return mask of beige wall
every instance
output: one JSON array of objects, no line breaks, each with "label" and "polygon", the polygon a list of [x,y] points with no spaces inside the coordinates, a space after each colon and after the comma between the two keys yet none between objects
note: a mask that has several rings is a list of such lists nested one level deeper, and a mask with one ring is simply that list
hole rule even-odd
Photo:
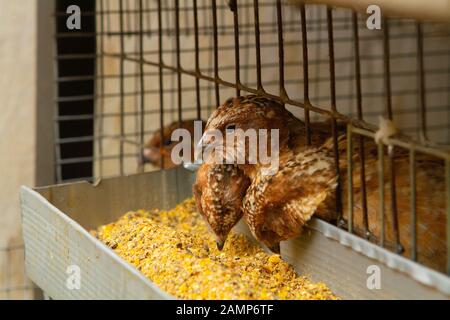
[{"label": "beige wall", "polygon": [[[38,142],[36,133],[39,126],[41,132],[49,132],[52,124],[51,119],[47,117],[46,123],[41,121],[37,126],[37,114],[42,118],[49,109],[49,85],[44,76],[40,89],[40,95],[38,95],[37,84],[38,59],[40,59],[39,67],[41,71],[46,67],[44,63],[51,56],[42,58],[45,52],[38,53],[38,29],[41,36],[46,33],[41,31],[45,24],[38,27],[37,13],[50,5],[52,1],[24,0],[19,1],[9,0],[0,0],[0,156],[0,298],[16,298],[29,297],[30,291],[25,292],[17,287],[26,283],[23,270],[23,249],[6,251],[5,248],[22,244],[19,204],[19,189],[21,185],[33,186],[37,184],[37,179],[44,182],[46,176],[49,182],[48,175],[49,170],[48,157],[52,157],[51,150],[39,147],[49,155],[43,157],[37,157],[37,146],[43,144],[42,139]],[[6,287],[18,289],[7,293],[1,289]],[[47,39],[51,37],[52,31],[46,29]],[[51,21],[51,16],[47,15],[44,20]],[[50,45],[45,48],[41,44],[39,48],[49,50]],[[40,169],[35,165],[40,158]],[[38,102],[41,108],[37,112]],[[48,134],[44,137],[49,138]]]},{"label": "beige wall", "polygon": [[0,168],[1,172],[0,193],[0,203],[2,207],[1,218],[0,243],[5,244],[16,236],[19,228],[18,211],[18,190],[21,184],[33,185],[35,174],[35,130],[36,76],[36,0],[13,1],[7,0],[0,0],[0,90],[1,103],[0,126]]}]

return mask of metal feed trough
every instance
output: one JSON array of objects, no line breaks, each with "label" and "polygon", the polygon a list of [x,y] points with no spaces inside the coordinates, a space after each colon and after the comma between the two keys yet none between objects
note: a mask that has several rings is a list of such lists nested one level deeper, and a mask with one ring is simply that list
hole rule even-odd
[{"label": "metal feed trough", "polygon": [[[113,221],[128,211],[143,208],[149,209],[154,208],[168,209],[191,195],[191,188],[195,174],[182,168],[104,179],[93,185],[87,182],[78,182],[35,189],[21,187],[21,202],[27,275],[52,299],[169,299],[174,298],[162,291],[135,268],[116,255],[113,251],[90,234],[89,230]],[[281,248],[283,258],[293,264],[298,272],[310,276],[312,280],[324,282],[339,296],[345,299],[428,299],[432,298],[445,299],[450,298],[450,277],[422,266],[324,222],[316,219],[309,223],[308,230],[300,237],[284,243]],[[68,285],[71,265],[79,267],[80,285],[78,289]],[[379,270],[381,288],[372,288],[370,277]],[[240,224],[237,231],[247,233],[249,232]]]}]

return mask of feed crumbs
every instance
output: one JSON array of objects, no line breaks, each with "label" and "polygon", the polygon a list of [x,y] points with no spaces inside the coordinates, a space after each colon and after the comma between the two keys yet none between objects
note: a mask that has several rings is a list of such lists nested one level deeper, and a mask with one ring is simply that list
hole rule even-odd
[{"label": "feed crumbs", "polygon": [[231,232],[223,250],[219,252],[216,246],[215,239],[197,210],[193,199],[187,199],[170,211],[156,210],[148,211],[140,210],[127,213],[116,222],[99,227],[93,234],[123,258],[134,266],[163,290],[176,297],[186,299],[339,299],[322,283],[313,283],[307,278],[296,273],[293,267],[276,255],[264,252],[260,247],[252,243],[246,236]]}]

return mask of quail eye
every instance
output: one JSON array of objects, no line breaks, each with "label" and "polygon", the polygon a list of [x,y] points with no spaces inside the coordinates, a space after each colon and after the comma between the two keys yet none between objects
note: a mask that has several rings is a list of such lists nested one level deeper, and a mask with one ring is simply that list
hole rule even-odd
[{"label": "quail eye", "polygon": [[164,140],[164,144],[163,142],[164,146],[168,146],[173,142],[169,139]]},{"label": "quail eye", "polygon": [[229,124],[231,125],[227,125],[226,128],[227,131],[234,131],[236,129],[236,125],[234,124]]}]

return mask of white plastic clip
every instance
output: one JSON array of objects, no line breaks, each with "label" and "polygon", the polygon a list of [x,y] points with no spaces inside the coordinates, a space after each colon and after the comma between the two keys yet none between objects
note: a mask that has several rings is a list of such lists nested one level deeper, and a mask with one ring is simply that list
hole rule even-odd
[{"label": "white plastic clip", "polygon": [[[397,133],[397,129],[392,120],[384,118],[381,115],[379,118],[379,128],[375,135],[374,139],[377,144],[382,143],[387,144],[386,140]],[[388,153],[392,153],[393,146],[392,145],[388,145]]]}]

